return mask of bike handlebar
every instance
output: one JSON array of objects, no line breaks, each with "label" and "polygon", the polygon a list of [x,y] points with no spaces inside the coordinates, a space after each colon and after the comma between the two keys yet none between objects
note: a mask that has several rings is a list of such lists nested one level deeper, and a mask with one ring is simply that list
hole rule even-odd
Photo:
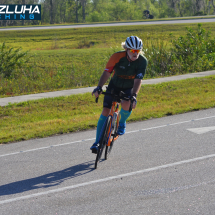
[{"label": "bike handlebar", "polygon": [[[101,94],[112,96],[115,100],[116,98],[116,101],[120,102],[120,100],[124,100],[129,101],[129,100],[131,101],[129,109],[129,112],[131,112],[132,108],[133,101],[132,100],[132,96],[130,96],[126,95],[122,90],[119,94],[110,93],[106,92],[102,92]],[[98,103],[98,99],[99,97],[96,98],[96,103]]]}]

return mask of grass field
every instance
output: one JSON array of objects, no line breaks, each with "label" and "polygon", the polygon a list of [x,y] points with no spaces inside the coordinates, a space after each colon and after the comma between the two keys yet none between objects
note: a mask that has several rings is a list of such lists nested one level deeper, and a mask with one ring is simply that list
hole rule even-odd
[{"label": "grass field", "polygon": [[[192,24],[187,24],[159,25],[149,25],[127,26],[104,27],[84,28],[62,29],[41,30],[17,31],[0,31],[0,43],[6,42],[10,46],[16,48],[22,47],[23,50],[30,50],[35,52],[37,50],[72,49],[95,48],[107,48],[119,46],[129,35],[137,35],[143,40],[144,44],[147,44],[147,40],[156,39],[160,39],[169,42],[170,37],[169,36],[170,33],[177,37],[181,35],[185,35],[185,27],[192,27],[193,29],[197,29],[197,24]],[[215,36],[215,23],[204,23],[203,27],[207,30],[211,29],[212,35]]]},{"label": "grass field", "polygon": [[33,59],[34,67],[26,72],[25,69],[22,75],[17,76],[13,78],[7,79],[4,78],[0,79],[1,84],[0,89],[0,97],[21,95],[24,94],[34,93],[75,88],[91,86],[95,86],[104,69],[105,64],[108,60],[108,58],[114,51],[111,49],[80,49],[76,50],[72,49],[65,49],[60,51],[56,50],[51,50],[37,51]]},{"label": "grass field", "polygon": [[[7,79],[0,76],[0,97],[42,92],[89,86],[96,85],[100,76],[104,69],[106,63],[112,53],[121,49],[120,44],[125,40],[128,35],[136,35],[142,38],[144,43],[144,48],[150,48],[150,44],[155,44],[162,49],[170,47],[170,33],[176,37],[182,36],[186,34],[185,27],[190,27],[197,30],[197,24],[180,24],[176,25],[130,26],[124,27],[82,28],[70,29],[48,30],[16,31],[4,31],[0,32],[0,43],[4,42],[11,47],[17,48],[21,47],[24,51],[29,50],[33,56],[31,59],[32,69],[25,70],[25,67],[19,75],[12,78]],[[5,143],[30,139],[30,138],[45,137],[53,135],[83,130],[96,127],[97,121],[101,112],[103,98],[100,99],[98,104],[95,103],[95,99],[88,93],[87,94],[25,102],[9,105],[4,107],[0,107],[0,143]],[[190,79],[182,81],[172,82],[160,84],[143,86],[138,96],[138,104],[128,121],[133,121],[144,120],[208,108],[215,107],[215,75],[210,77]],[[215,37],[215,23],[206,23],[201,26],[207,30],[211,29],[212,36]],[[151,78],[149,70],[145,78]]]},{"label": "grass field", "polygon": [[[95,86],[98,82],[99,78],[105,67],[110,55],[117,51],[121,50],[121,42],[125,40],[128,35],[137,35],[143,39],[144,44],[144,48],[149,49],[152,44],[161,49],[168,49],[170,46],[170,32],[174,36],[185,35],[186,32],[185,27],[191,27],[197,30],[197,24],[179,24],[175,25],[155,25],[151,26],[147,25],[137,26],[109,27],[82,28],[72,29],[16,31],[4,31],[0,32],[0,43],[6,42],[6,45],[16,48],[21,47],[25,51],[30,50],[29,54],[33,55],[30,61],[31,69],[23,69],[19,74],[9,79],[4,78],[0,75],[0,97],[19,95],[75,88],[80,87]],[[203,27],[207,30],[211,29],[212,36],[215,37],[215,23],[204,23]],[[153,62],[150,61],[145,78],[159,77],[164,74],[152,73],[149,65]],[[172,75],[166,72],[165,75]],[[158,71],[155,66],[155,71]],[[184,73],[184,71],[179,72]]]},{"label": "grass field", "polygon": [[[8,105],[4,107],[0,107],[0,143],[5,143],[30,139],[30,138],[45,137],[52,135],[78,131],[96,127],[98,119],[101,113],[103,97],[102,99],[101,97],[98,104],[95,103],[95,99],[89,93],[81,95],[76,95],[65,97],[51,98]],[[151,118],[155,118],[192,111],[215,107],[215,76],[208,76],[210,77],[187,79],[187,80],[171,82],[153,85],[146,85],[142,87],[140,92],[138,95],[138,103],[137,108],[133,111],[129,120],[130,121],[146,120]]]}]

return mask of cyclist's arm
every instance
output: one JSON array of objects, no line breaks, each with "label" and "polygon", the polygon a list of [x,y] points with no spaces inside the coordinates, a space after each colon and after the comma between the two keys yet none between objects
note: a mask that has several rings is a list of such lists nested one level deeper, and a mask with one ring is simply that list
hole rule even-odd
[{"label": "cyclist's arm", "polygon": [[99,95],[102,91],[97,91],[97,89],[101,88],[99,89],[102,90],[103,85],[104,85],[110,76],[112,74],[110,72],[104,71],[101,77],[100,78],[97,88],[96,87],[92,93],[92,97],[93,95],[94,94],[97,99]]},{"label": "cyclist's arm", "polygon": [[112,74],[110,72],[106,71],[104,71],[99,81],[98,86],[102,87],[106,82],[110,76]]},{"label": "cyclist's arm", "polygon": [[116,53],[112,55],[109,60],[103,73],[99,81],[98,86],[102,87],[106,82],[109,78],[111,74],[113,71],[115,64],[120,60],[118,59],[120,55],[117,53]]},{"label": "cyclist's arm", "polygon": [[137,71],[136,76],[134,80],[133,92],[131,93],[138,94],[139,91],[141,87],[141,83],[146,71],[147,63],[148,63],[146,58],[144,56],[140,55],[139,58],[140,58],[140,62],[139,67]]},{"label": "cyclist's arm", "polygon": [[133,92],[131,93],[138,94],[139,91],[141,87],[141,84],[142,80],[140,79],[134,79],[134,81]]},{"label": "cyclist's arm", "polygon": [[132,104],[132,108],[135,109],[136,107],[137,102],[136,98],[139,91],[141,87],[141,84],[142,80],[140,79],[134,79],[134,85],[132,90],[132,94],[133,94],[135,100],[134,100]]}]

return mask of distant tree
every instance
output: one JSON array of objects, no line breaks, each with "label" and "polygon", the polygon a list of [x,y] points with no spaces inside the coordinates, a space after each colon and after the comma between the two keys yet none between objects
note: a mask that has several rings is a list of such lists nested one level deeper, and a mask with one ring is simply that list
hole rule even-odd
[{"label": "distant tree", "polygon": [[82,14],[83,22],[85,22],[86,16],[85,18],[86,15],[86,11],[85,13],[86,8],[87,0],[80,0],[82,9]]},{"label": "distant tree", "polygon": [[50,0],[50,24],[54,24],[54,7],[53,0]]},{"label": "distant tree", "polygon": [[[77,23],[82,22],[116,21],[123,20],[139,20],[144,18],[143,13],[145,10],[149,10],[151,15],[158,18],[171,17],[178,17],[198,15],[205,15],[208,11],[208,0],[0,0],[0,4],[36,4],[40,3],[42,8],[41,17],[41,23],[50,23],[50,24],[66,22],[73,22]],[[13,21],[0,21],[0,26],[14,25],[20,24],[20,21]],[[26,21],[22,20],[21,23],[22,25],[27,24],[37,24],[40,22],[34,21]],[[215,15],[215,0],[210,0],[211,4],[213,8],[213,12]]]},{"label": "distant tree", "polygon": [[215,15],[215,4],[214,0],[211,0],[214,12],[213,10],[213,14]]}]

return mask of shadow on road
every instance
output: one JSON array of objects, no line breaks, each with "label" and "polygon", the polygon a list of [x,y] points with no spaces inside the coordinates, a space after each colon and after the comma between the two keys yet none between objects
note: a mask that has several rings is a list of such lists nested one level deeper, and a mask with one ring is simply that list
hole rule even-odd
[{"label": "shadow on road", "polygon": [[89,161],[63,170],[51,173],[37,177],[20,181],[14,182],[0,186],[0,196],[21,193],[27,191],[43,188],[47,188],[59,185],[60,184],[64,181],[73,178],[81,176],[90,172],[94,170],[93,163],[94,165],[94,161]]}]

